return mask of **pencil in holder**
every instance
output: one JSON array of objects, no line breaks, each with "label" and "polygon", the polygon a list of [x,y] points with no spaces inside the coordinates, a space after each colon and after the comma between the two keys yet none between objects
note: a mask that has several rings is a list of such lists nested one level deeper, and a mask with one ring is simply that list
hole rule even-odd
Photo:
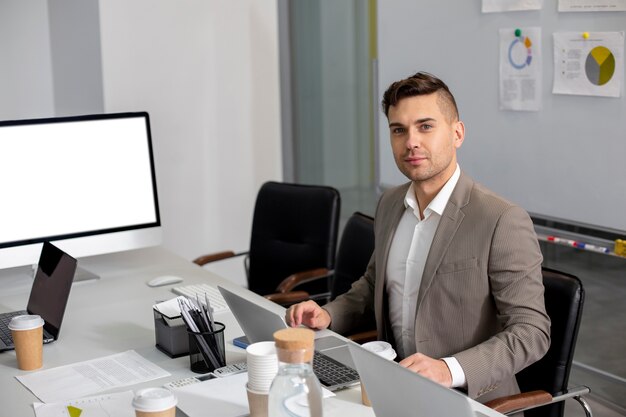
[{"label": "pencil in holder", "polygon": [[220,322],[214,322],[214,327],[213,331],[199,332],[195,332],[187,329],[189,341],[190,369],[196,373],[207,373],[226,365],[225,354],[225,344],[224,335],[225,325]]}]

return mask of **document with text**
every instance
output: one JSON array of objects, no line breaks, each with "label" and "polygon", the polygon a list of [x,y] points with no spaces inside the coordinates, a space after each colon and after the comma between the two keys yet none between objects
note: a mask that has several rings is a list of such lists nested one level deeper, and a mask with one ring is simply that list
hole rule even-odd
[{"label": "document with text", "polygon": [[125,352],[91,360],[40,371],[25,375],[15,376],[19,381],[43,402],[50,402],[74,399],[104,391],[109,389],[137,384],[168,376],[168,372],[147,360],[133,350]]}]

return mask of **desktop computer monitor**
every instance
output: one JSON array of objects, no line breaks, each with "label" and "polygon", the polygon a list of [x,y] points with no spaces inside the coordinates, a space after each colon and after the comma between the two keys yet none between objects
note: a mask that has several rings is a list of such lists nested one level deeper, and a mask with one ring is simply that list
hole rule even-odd
[{"label": "desktop computer monitor", "polygon": [[161,243],[161,229],[149,119],[146,112],[138,112],[27,120],[0,121],[0,268],[9,268],[37,263],[43,241],[50,241],[75,258],[156,245]]}]

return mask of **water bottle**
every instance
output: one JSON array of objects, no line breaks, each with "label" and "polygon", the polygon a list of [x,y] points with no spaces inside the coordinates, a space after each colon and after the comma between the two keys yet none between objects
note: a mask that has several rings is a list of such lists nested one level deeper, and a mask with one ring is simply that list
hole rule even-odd
[{"label": "water bottle", "polygon": [[279,364],[279,368],[270,388],[268,402],[268,415],[272,417],[322,417],[322,392],[320,384],[312,369],[312,363],[314,348],[314,333],[311,329],[297,328],[290,328],[280,330],[274,333],[274,337]]}]

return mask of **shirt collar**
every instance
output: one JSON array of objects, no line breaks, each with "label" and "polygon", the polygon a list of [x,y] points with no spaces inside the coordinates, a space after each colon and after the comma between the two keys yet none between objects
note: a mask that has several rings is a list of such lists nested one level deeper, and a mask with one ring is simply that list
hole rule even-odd
[{"label": "shirt collar", "polygon": [[[460,177],[460,168],[457,163],[454,173],[441,190],[424,210],[424,218],[428,217],[430,212],[434,212],[441,216]],[[419,220],[419,208],[412,182],[411,183],[404,199],[405,208],[411,207]]]}]

